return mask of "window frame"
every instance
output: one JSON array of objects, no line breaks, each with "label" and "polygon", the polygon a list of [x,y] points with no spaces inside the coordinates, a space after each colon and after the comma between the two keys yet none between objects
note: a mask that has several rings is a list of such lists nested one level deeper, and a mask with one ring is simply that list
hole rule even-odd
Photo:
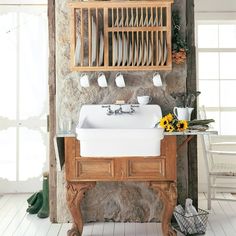
[{"label": "window frame", "polygon": [[[198,91],[199,89],[199,84],[200,80],[199,75],[199,53],[210,52],[224,53],[225,52],[236,52],[236,48],[199,48],[198,45],[198,26],[201,25],[207,25],[234,24],[236,25],[236,14],[234,13],[211,13],[207,12],[209,13],[196,13],[195,20],[195,31],[196,59],[196,63],[197,71],[196,69],[197,87]],[[219,112],[219,131],[218,129],[219,134],[224,135],[222,130],[221,123],[222,121],[221,112],[236,112],[236,103],[234,107],[227,107],[221,106],[220,101],[221,101],[220,82],[223,81],[236,81],[236,76],[235,79],[226,79],[222,80],[220,77],[220,69],[219,67],[218,74],[219,75],[218,79],[201,79],[204,81],[218,81],[219,83],[219,92],[218,90],[219,98],[219,106],[217,107],[208,107],[210,106],[205,107],[206,111],[209,112]],[[197,102],[198,109],[200,108],[199,101],[199,97],[198,100],[198,104]],[[231,133],[233,134],[226,134],[227,136],[230,135],[236,135],[236,134]]]},{"label": "window frame", "polygon": [[[16,142],[15,171],[15,175],[14,179],[4,178],[0,180],[1,190],[4,192],[33,192],[37,190],[41,184],[41,169],[40,171],[40,175],[34,177],[30,177],[25,180],[23,175],[20,177],[20,156],[19,152],[20,142],[19,129],[23,127],[27,126],[33,127],[32,130],[40,131],[42,138],[43,144],[45,147],[45,163],[43,164],[45,169],[48,169],[48,159],[49,155],[48,144],[48,132],[46,131],[47,125],[47,121],[46,116],[35,116],[34,115],[35,119],[23,119],[25,118],[20,119],[19,112],[19,88],[20,90],[19,70],[20,67],[19,62],[19,35],[17,35],[17,47],[16,51],[17,57],[16,82],[17,92],[16,90],[17,98],[16,119],[6,119],[3,125],[12,127],[16,129],[16,136],[15,138]],[[43,12],[46,17],[47,11],[47,5],[38,3],[24,4],[18,4],[19,1],[9,1],[9,3],[5,4],[4,1],[0,0],[0,14],[6,14],[7,12],[24,13],[24,12],[28,13],[29,12],[36,15]],[[19,16],[17,13],[17,20],[19,26]],[[48,58],[45,63],[48,67]],[[45,85],[47,89],[48,78]],[[48,94],[47,96],[46,104],[48,104]],[[48,105],[46,108],[46,113],[48,113]],[[48,42],[47,43],[47,52],[48,50]],[[47,27],[49,25],[46,23]],[[47,67],[45,71],[47,72]]]}]

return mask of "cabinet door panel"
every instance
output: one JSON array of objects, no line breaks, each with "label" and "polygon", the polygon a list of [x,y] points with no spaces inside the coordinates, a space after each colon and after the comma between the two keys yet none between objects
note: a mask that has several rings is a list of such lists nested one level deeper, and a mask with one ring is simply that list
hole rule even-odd
[{"label": "cabinet door panel", "polygon": [[138,158],[134,160],[128,160],[128,168],[127,177],[130,178],[135,178],[135,177],[144,179],[149,178],[157,179],[159,178],[163,179],[165,176],[165,159],[163,158],[158,158],[160,157],[156,158],[143,158],[139,160],[138,159]]},{"label": "cabinet door panel", "polygon": [[107,178],[105,179],[110,179],[114,178],[114,161],[109,159],[107,160],[101,160],[97,159],[99,160],[77,160],[76,163],[77,168],[76,169],[76,178],[91,179],[102,179]]}]

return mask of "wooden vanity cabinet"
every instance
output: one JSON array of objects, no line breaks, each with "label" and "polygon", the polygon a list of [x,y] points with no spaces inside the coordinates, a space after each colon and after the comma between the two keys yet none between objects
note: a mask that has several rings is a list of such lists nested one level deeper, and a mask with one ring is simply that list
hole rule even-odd
[{"label": "wooden vanity cabinet", "polygon": [[68,235],[82,235],[83,224],[82,217],[80,210],[80,204],[85,192],[95,186],[97,181],[143,181],[147,182],[147,185],[162,198],[164,204],[162,220],[162,230],[164,236],[176,235],[176,232],[170,227],[170,222],[174,208],[176,204],[177,195],[176,184],[176,136],[166,136],[161,142],[161,155],[156,157],[103,157],[99,158],[85,157],[80,157],[80,142],[74,137],[64,137],[65,147],[65,175],[67,182],[67,202],[74,221],[72,229],[68,231]]},{"label": "wooden vanity cabinet", "polygon": [[65,161],[66,165],[66,177],[67,181],[96,181],[100,180],[105,181],[117,181],[126,180],[139,181],[146,180],[144,181],[163,180],[176,181],[176,150],[175,145],[174,136],[166,136],[161,142],[161,155],[156,157],[116,157],[112,158],[108,157],[95,158],[89,157],[80,157],[80,141],[73,137],[69,137],[65,138],[65,149],[66,157]]}]

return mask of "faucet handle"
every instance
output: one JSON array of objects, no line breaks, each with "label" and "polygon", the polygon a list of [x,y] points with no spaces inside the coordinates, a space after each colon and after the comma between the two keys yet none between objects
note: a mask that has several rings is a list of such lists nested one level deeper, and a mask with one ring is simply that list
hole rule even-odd
[{"label": "faucet handle", "polygon": [[112,106],[110,105],[103,105],[100,107],[105,108],[110,108]]},{"label": "faucet handle", "polygon": [[102,105],[102,108],[107,108],[107,115],[111,115],[115,113],[114,112],[113,110],[112,112],[111,105]]}]

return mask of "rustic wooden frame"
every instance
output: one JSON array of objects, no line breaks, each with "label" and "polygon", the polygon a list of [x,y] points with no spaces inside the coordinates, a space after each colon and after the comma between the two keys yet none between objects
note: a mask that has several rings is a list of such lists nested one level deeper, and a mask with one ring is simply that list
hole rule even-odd
[{"label": "rustic wooden frame", "polygon": [[[186,36],[187,46],[189,50],[187,57],[187,75],[186,84],[187,92],[192,92],[197,90],[196,79],[196,60],[195,37],[195,30],[194,24],[195,26],[194,15],[194,0],[186,0]],[[198,171],[197,148],[197,137],[194,137],[188,144],[188,195],[193,201],[194,206],[198,209]],[[192,117],[197,119],[197,107],[195,103],[194,109],[195,107]]]},{"label": "rustic wooden frame", "polygon": [[48,121],[49,131],[49,198],[50,214],[50,218],[51,222],[57,222],[57,179],[56,162],[56,158],[54,148],[54,142],[53,140],[56,134],[56,54],[55,23],[55,0],[48,0],[48,20],[49,42],[49,72],[48,76],[49,76],[48,80],[49,88],[49,117]]},{"label": "rustic wooden frame", "polygon": [[[116,71],[159,70],[172,70],[171,27],[171,5],[174,0],[163,0],[161,1],[123,1],[115,2],[117,1],[81,2],[70,2],[69,5],[71,9],[70,25],[71,33],[71,46],[70,50],[71,62],[71,70],[76,71]],[[97,56],[94,64],[92,61],[92,45],[91,41],[93,40],[91,33],[92,24],[91,11],[95,11],[96,21],[96,29],[98,32],[98,23],[101,24],[98,20],[98,12],[100,9],[103,13],[103,29],[102,31],[104,39],[104,56],[103,65],[99,65]],[[124,49],[124,38],[126,37],[130,39],[132,44],[132,61],[130,66],[124,64],[123,52],[122,54],[121,65],[114,65],[113,59],[109,60],[109,58],[113,57],[113,51],[112,47],[109,47],[109,35],[111,35],[113,46],[115,34],[121,35],[122,43],[122,52]],[[126,12],[126,17],[130,17],[129,12],[129,8],[132,13],[136,9],[136,14],[141,14],[142,26],[130,26],[124,25],[124,12]],[[149,8],[151,12],[156,11],[156,18],[159,17],[158,12],[160,9],[160,25],[150,26],[144,25],[143,18],[145,14],[148,14]],[[157,63],[159,53],[158,49],[159,35],[160,33],[160,39],[163,43],[165,33],[167,45],[167,61],[163,62],[163,55],[161,62]],[[74,60],[75,56],[77,28],[80,33],[81,37],[80,65],[76,65]],[[141,65],[137,65],[134,62],[134,34],[136,34],[137,51],[137,55],[139,55],[138,45],[142,45],[142,52]],[[86,27],[88,30],[88,65],[84,66],[84,47],[85,43],[84,30]],[[145,64],[144,57],[144,45],[147,45],[147,54],[149,51],[149,44],[151,45],[152,51],[151,63],[149,65]],[[88,23],[85,28],[86,23],[81,21],[78,23],[77,15],[83,16],[83,11],[88,12]],[[122,21],[121,25],[117,26],[114,21],[114,11],[120,12],[120,14]],[[162,14],[165,10],[165,25],[163,25]],[[97,32],[97,37],[96,46],[98,55],[98,36]],[[108,15],[112,18],[110,23]],[[151,18],[153,23],[153,12]],[[141,37],[137,37],[138,33]]]}]

